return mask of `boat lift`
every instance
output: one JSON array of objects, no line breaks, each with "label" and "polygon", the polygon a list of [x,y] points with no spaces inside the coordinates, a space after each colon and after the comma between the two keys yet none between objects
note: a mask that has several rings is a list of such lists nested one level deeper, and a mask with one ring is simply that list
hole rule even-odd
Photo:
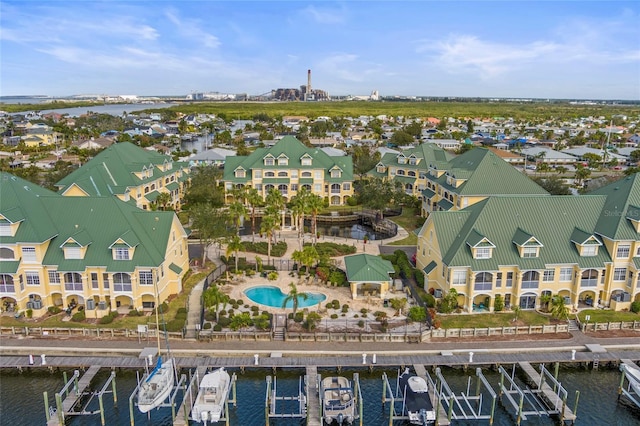
[{"label": "boat lift", "polygon": [[[115,371],[112,371],[109,377],[103,386],[99,391],[94,391],[86,390],[99,370],[100,366],[92,366],[80,379],[80,374],[79,370],[75,370],[71,378],[67,381],[67,373],[63,371],[63,376],[66,383],[60,391],[55,394],[55,409],[49,406],[48,391],[43,393],[45,408],[45,414],[48,426],[59,425],[64,425],[67,417],[76,416],[82,416],[100,414],[101,422],[102,426],[106,425],[103,401],[103,395],[111,393],[113,397],[113,404],[117,406],[117,397],[115,375]],[[88,408],[96,396],[98,397],[99,406],[99,410],[89,410]],[[112,390],[108,390],[109,385],[112,385]],[[63,401],[63,394],[65,398]]]},{"label": "boat lift", "polygon": [[[630,360],[623,359],[620,368],[620,370],[622,373],[618,390],[618,401],[623,394],[638,407],[640,407],[640,394],[637,393],[632,386],[630,380],[622,366],[626,365],[630,368],[638,369],[634,362]],[[624,385],[626,380],[626,386]]]},{"label": "boat lift", "polygon": [[[396,378],[395,389],[395,393],[385,372],[382,373],[383,389],[383,393],[382,400],[383,406],[389,401],[389,426],[392,426],[394,421],[399,420],[404,420],[408,421],[409,417],[405,408],[406,406],[405,395],[400,392],[399,380],[400,370],[398,370],[398,377]],[[433,396],[437,388],[429,374],[425,370],[424,375],[420,374],[420,376],[426,379],[432,401],[433,403]],[[436,407],[436,424],[443,424],[442,422],[438,423],[437,417],[438,407]]]},{"label": "boat lift", "polygon": [[[265,408],[265,425],[269,426],[271,418],[306,418],[307,414],[307,399],[303,389],[303,378],[299,377],[298,391],[298,395],[288,396],[278,396],[277,391],[277,377],[266,376],[266,383]],[[292,410],[295,406],[294,401],[297,402],[297,410]],[[290,412],[283,412],[288,409]]]},{"label": "boat lift", "polygon": [[[191,412],[199,391],[199,387],[202,379],[207,372],[208,367],[204,366],[198,366],[194,372],[190,370],[188,382],[183,374],[185,381],[185,391],[181,407],[180,406],[181,415],[173,418],[173,426],[189,425],[191,420],[196,420],[191,418]],[[230,385],[228,393],[225,400],[225,408],[219,422],[225,422],[225,425],[229,426],[229,403],[232,403],[235,407],[237,402],[236,395],[236,383],[237,377],[234,372],[230,378]],[[228,397],[231,393],[232,397]]]},{"label": "boat lift", "polygon": [[[363,403],[360,384],[359,381],[359,374],[354,372],[352,382],[355,404],[356,404],[354,418],[354,425],[356,420],[358,420],[360,426],[363,426]],[[323,397],[324,399],[324,390],[321,385],[317,388],[319,389],[318,394],[320,410],[320,424],[324,424],[324,414],[323,410],[324,404]],[[320,374],[317,374],[317,383],[322,384],[322,378]]]},{"label": "boat lift", "polygon": [[[516,419],[516,425],[520,425],[521,421],[527,420],[528,416],[557,416],[563,424],[567,421],[574,423],[577,416],[573,413],[577,409],[579,398],[579,391],[576,392],[574,411],[569,410],[566,402],[568,393],[557,379],[558,363],[554,376],[545,368],[544,364],[540,364],[540,375],[530,365],[530,363],[518,363],[532,382],[537,386],[533,389],[526,385],[520,386],[515,380],[516,365],[514,364],[510,374],[501,366],[497,369],[500,373],[499,396],[504,396],[510,404]],[[505,378],[509,384],[509,389],[504,384]],[[552,383],[553,389],[547,383],[547,379]]]},{"label": "boat lift", "polygon": [[[158,405],[156,408],[165,408],[170,407],[172,411],[172,420],[175,421],[177,416],[176,409],[176,398],[179,391],[185,391],[187,378],[185,374],[182,374],[178,382],[173,387],[169,396],[169,402],[164,402]],[[132,393],[129,398],[129,403],[130,425],[134,426],[135,423],[134,408],[137,404],[135,401],[143,382],[139,376],[139,372],[137,372],[137,380],[138,384]],[[148,412],[147,416],[150,416],[150,412]]]},{"label": "boat lift", "polygon": [[[496,394],[491,386],[483,374],[481,368],[476,368],[476,372],[477,380],[475,388],[475,395],[471,395],[471,386],[472,376],[468,377],[466,393],[460,392],[460,395],[456,395],[451,389],[449,385],[443,376],[440,368],[436,368],[436,372],[438,391],[438,400],[447,413],[447,418],[449,422],[453,419],[458,420],[489,420],[489,425],[493,425],[495,412]],[[490,408],[483,408],[484,401],[482,391],[482,385],[491,397]],[[440,410],[436,410],[437,417]]]}]

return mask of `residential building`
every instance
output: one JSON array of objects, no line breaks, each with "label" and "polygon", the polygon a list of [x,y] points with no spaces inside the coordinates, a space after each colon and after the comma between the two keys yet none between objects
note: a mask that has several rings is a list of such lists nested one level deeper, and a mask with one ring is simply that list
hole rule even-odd
[{"label": "residential building", "polygon": [[155,201],[161,193],[167,193],[171,196],[167,206],[177,210],[181,209],[181,201],[188,185],[190,168],[188,162],[174,162],[172,157],[160,154],[156,152],[143,149],[129,142],[113,144],[101,152],[78,169],[59,181],[56,185],[62,195],[87,197],[114,196],[123,201],[131,203],[141,209],[148,210],[157,207]]},{"label": "residential building", "polygon": [[466,312],[494,310],[496,296],[501,295],[507,307],[518,306],[523,309],[540,308],[542,296],[559,295],[573,308],[600,305],[619,310],[629,308],[632,301],[640,301],[640,190],[640,176],[636,174],[599,189],[587,195],[575,196],[514,195],[489,197],[459,211],[432,212],[419,232],[416,261],[425,276],[425,289],[431,289],[437,298],[455,288],[458,294],[458,303]]},{"label": "residential building", "polygon": [[377,165],[366,174],[384,179],[392,179],[401,182],[406,193],[421,199],[423,190],[427,189],[427,176],[430,164],[437,164],[443,167],[455,156],[434,143],[423,143],[416,147],[400,151],[389,150],[390,152],[384,153]]},{"label": "residential building", "polygon": [[441,210],[458,210],[474,204],[492,195],[536,194],[543,195],[548,194],[545,190],[489,149],[483,148],[474,148],[446,162],[440,161],[432,161],[427,164],[428,170],[425,177],[426,187],[422,192],[422,215],[426,216],[431,212]]},{"label": "residential building", "polygon": [[309,148],[293,136],[285,136],[270,148],[258,148],[248,156],[231,156],[226,158],[223,181],[226,191],[241,187],[254,187],[264,198],[272,188],[277,189],[287,201],[296,195],[298,191],[304,187],[310,192],[327,199],[331,205],[344,205],[353,194],[353,165],[351,156],[330,156],[321,149]]},{"label": "residential building", "polygon": [[56,306],[63,309],[75,305],[84,306],[87,318],[100,318],[116,308],[125,313],[132,309],[153,309],[157,296],[161,302],[182,290],[182,278],[189,267],[188,258],[187,234],[173,211],[145,212],[112,196],[66,197],[9,174],[0,173],[0,289],[1,309],[19,310],[32,309],[34,317],[45,314],[48,307]]}]

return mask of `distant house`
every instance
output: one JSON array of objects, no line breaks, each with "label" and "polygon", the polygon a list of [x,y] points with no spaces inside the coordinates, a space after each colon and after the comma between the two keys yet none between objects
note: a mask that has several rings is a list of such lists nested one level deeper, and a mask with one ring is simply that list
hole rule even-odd
[{"label": "distant house", "polygon": [[220,148],[213,148],[208,150],[201,152],[189,158],[189,162],[191,167],[195,167],[203,165],[212,165],[218,167],[223,167],[225,163],[227,157],[236,156],[236,151]]}]

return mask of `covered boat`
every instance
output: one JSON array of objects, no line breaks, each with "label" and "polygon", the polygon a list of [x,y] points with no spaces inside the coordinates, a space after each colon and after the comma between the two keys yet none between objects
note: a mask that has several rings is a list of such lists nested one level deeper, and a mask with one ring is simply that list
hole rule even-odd
[{"label": "covered boat", "polygon": [[405,410],[411,424],[418,425],[427,425],[434,424],[436,416],[426,380],[410,372],[409,368],[406,368],[404,372],[398,378],[399,389],[403,395],[405,403]]},{"label": "covered boat", "polygon": [[199,392],[192,408],[191,415],[192,420],[206,424],[209,421],[214,423],[220,421],[228,395],[231,382],[230,376],[225,370],[223,366],[212,372],[205,374],[202,379],[199,386]]}]

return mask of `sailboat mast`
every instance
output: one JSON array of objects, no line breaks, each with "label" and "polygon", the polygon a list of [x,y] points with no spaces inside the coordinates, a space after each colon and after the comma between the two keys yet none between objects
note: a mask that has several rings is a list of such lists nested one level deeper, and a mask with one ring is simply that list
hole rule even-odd
[{"label": "sailboat mast", "polygon": [[160,337],[159,332],[160,334],[159,323],[159,311],[160,307],[159,300],[159,293],[157,285],[157,280],[154,284],[155,295],[156,303],[155,315],[156,323],[156,334],[157,342],[158,358],[161,354],[160,349]]}]

